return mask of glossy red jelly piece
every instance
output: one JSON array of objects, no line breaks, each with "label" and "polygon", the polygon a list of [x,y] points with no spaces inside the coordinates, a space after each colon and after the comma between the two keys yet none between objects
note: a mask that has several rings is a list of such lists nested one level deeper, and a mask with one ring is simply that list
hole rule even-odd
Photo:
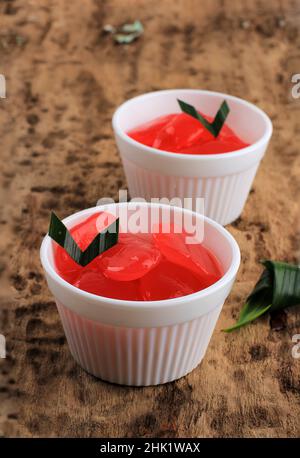
[{"label": "glossy red jelly piece", "polygon": [[[184,113],[173,114],[155,119],[149,123],[139,126],[135,129],[128,132],[128,135],[143,144],[159,149],[170,152],[188,154],[217,154],[229,152],[241,149],[249,145],[244,142],[225,124],[223,126],[219,134],[216,138],[196,119]],[[212,117],[204,116],[210,122],[212,122]]]},{"label": "glossy red jelly piece", "polygon": [[130,131],[129,136],[135,140],[145,145],[149,146],[153,146],[154,141],[156,137],[158,131],[162,128],[172,119],[177,115],[172,114],[168,115],[159,117],[152,121],[146,123]]},{"label": "glossy red jelly piece", "polygon": [[136,281],[120,282],[109,279],[99,270],[97,271],[91,271],[84,269],[78,274],[76,281],[72,284],[77,287],[83,290],[96,295],[112,298],[124,300],[130,300],[134,301],[139,300],[143,300],[141,293],[139,289],[139,283]]},{"label": "glossy red jelly piece", "polygon": [[99,257],[99,265],[106,277],[115,280],[126,282],[140,278],[156,266],[161,258],[160,252],[154,243],[152,236],[140,234],[131,234],[120,234],[118,243],[113,247]]},{"label": "glossy red jelly piece", "polygon": [[194,293],[206,287],[199,279],[195,277],[191,271],[181,267],[166,260],[162,260],[157,267],[156,267],[140,279],[140,289],[143,299],[143,300],[154,301],[179,297]]},{"label": "glossy red jelly piece", "polygon": [[167,233],[163,233],[163,227],[160,225],[154,227],[153,237],[157,246],[164,257],[169,261],[185,268],[192,272],[201,281],[206,283],[207,287],[219,280],[222,275],[221,267],[216,257],[205,247],[201,243],[191,244],[187,243],[187,237],[191,237],[184,232],[178,233],[175,232],[175,227],[171,226],[171,231]]},{"label": "glossy red jelly piece", "polygon": [[189,147],[197,143],[203,143],[214,138],[210,132],[206,129],[203,126],[198,120],[184,113],[181,113],[174,117],[163,127],[158,131],[152,147],[168,151],[178,152],[183,148]]}]

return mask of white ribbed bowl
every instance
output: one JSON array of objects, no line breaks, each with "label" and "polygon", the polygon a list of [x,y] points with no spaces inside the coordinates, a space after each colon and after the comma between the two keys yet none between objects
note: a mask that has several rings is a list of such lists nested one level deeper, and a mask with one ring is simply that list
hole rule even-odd
[{"label": "white ribbed bowl", "polygon": [[[181,199],[192,198],[192,205],[189,201],[184,206],[195,211],[200,209],[196,204],[196,198],[204,198],[204,214],[223,225],[231,223],[241,214],[248,195],[259,164],[265,152],[272,133],[272,124],[268,116],[261,110],[254,105],[239,98],[222,93],[200,90],[177,89],[148,93],[131,99],[120,106],[116,111],[113,118],[113,129],[124,167],[130,194],[132,198],[140,197],[150,201],[154,198]],[[176,98],[181,99],[193,105],[207,115],[215,116],[222,101],[226,99],[231,110],[226,122],[245,142],[250,143],[249,147],[230,153],[207,155],[178,154],[163,151],[143,145],[129,137],[126,133],[132,129],[159,116],[180,111]]]},{"label": "white ribbed bowl", "polygon": [[125,203],[100,206],[79,212],[65,219],[64,222],[69,229],[94,213],[103,210],[119,215],[124,209],[133,215],[137,207],[145,209],[151,217],[151,225],[161,221],[161,212],[153,212],[154,207],[160,210],[168,210],[168,215],[189,217],[198,223],[204,225],[204,244],[213,251],[220,261],[225,274],[218,282],[206,289],[190,295],[173,299],[158,301],[126,301],[97,296],[81,290],[63,280],[55,270],[53,254],[53,242],[47,234],[43,241],[40,254],[48,285],[55,298],[71,353],[77,362],[88,372],[104,380],[120,384],[140,386],[161,384],[180,378],[196,367],[203,358],[223,304],[231,289],[240,263],[240,252],[237,244],[231,235],[219,224],[201,215],[188,210],[159,204],[139,203]]}]

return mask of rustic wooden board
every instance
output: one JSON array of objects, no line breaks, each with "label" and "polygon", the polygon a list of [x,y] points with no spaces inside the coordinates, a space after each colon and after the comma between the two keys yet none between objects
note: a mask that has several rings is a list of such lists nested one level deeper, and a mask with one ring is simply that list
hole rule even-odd
[{"label": "rustic wooden board", "polygon": [[[300,72],[300,1],[181,0],[147,1],[46,0],[26,2],[16,0],[0,2],[0,72],[6,76],[8,89],[7,99],[0,99],[1,207],[1,239],[0,243],[1,301],[0,332],[6,335],[8,358],[0,361],[0,436],[154,436],[159,437],[218,436],[274,437],[299,435],[300,360],[291,358],[292,335],[300,332],[300,310],[294,309],[276,318],[276,331],[267,317],[237,333],[225,336],[220,330],[234,321],[245,297],[260,273],[259,259],[269,257],[290,261],[298,260],[299,171],[300,100],[291,99],[291,74]],[[204,362],[188,376],[174,383],[152,388],[133,389],[115,386],[96,380],[78,367],[70,355],[56,309],[43,277],[39,259],[39,246],[48,224],[50,209],[55,209],[61,217],[91,206],[102,196],[117,197],[118,188],[125,187],[125,179],[112,135],[111,116],[117,105],[133,95],[156,89],[177,87],[204,88],[232,93],[256,103],[270,114],[274,123],[273,141],[259,171],[242,217],[228,228],[242,247],[242,263],[236,284],[224,307]],[[143,38],[128,46],[115,46],[101,31],[105,23],[117,25],[140,18],[146,28]]]}]

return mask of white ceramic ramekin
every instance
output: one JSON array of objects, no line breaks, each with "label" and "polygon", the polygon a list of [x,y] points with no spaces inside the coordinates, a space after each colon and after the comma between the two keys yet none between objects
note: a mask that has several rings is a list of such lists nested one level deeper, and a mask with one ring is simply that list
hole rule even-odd
[{"label": "white ceramic ramekin", "polygon": [[[272,124],[269,118],[263,111],[247,101],[226,94],[201,90],[176,89],[148,93],[131,99],[120,106],[116,111],[113,118],[113,126],[116,140],[124,166],[131,198],[141,197],[149,201],[153,198],[181,198],[192,198],[192,205],[188,204],[188,209],[197,210],[195,198],[204,197],[204,214],[223,225],[229,224],[241,214],[248,195],[259,164],[265,152],[272,133]],[[143,145],[131,138],[125,133],[141,124],[163,115],[180,111],[176,98],[181,99],[193,105],[207,115],[215,116],[222,101],[226,99],[231,110],[226,122],[250,146],[231,153],[204,155],[177,154],[163,151]]]},{"label": "white ceramic ramekin", "polygon": [[[187,296],[173,299],[157,301],[131,301],[119,300],[97,296],[81,290],[63,280],[55,270],[53,255],[53,242],[49,236],[45,236],[41,248],[40,254],[48,285],[55,298],[71,353],[77,362],[88,372],[104,380],[120,384],[140,386],[161,384],[180,378],[196,367],[203,358],[223,304],[231,289],[240,263],[240,252],[237,243],[225,229],[214,221],[188,210],[159,204],[139,203],[150,212],[155,207],[162,209],[168,208],[172,216],[184,212],[184,216],[192,216],[198,222],[204,222],[204,244],[214,252],[219,259],[225,272],[223,277],[209,288]],[[111,211],[116,214],[126,207],[129,213],[134,211],[135,203],[123,203],[95,207],[76,213],[64,220],[65,225],[70,228],[95,212],[102,210]],[[159,212],[154,212],[158,219],[154,220],[152,215],[151,223],[159,222]]]}]

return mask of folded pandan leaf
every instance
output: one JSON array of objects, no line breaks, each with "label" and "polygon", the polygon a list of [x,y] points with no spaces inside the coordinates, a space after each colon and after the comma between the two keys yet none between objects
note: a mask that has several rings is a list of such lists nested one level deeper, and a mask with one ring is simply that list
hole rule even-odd
[{"label": "folded pandan leaf", "polygon": [[261,263],[266,267],[252,292],[248,297],[245,304],[242,309],[238,320],[235,325],[223,330],[226,332],[230,332],[243,326],[253,321],[267,312],[271,312],[286,308],[295,305],[300,305],[300,266],[288,264],[288,263],[266,260]]},{"label": "folded pandan leaf", "polygon": [[83,252],[79,247],[69,231],[61,220],[57,216],[54,212],[52,212],[50,222],[48,235],[65,250],[74,261],[81,266],[85,266],[90,263],[93,259],[113,246],[118,242],[119,228],[119,218],[118,218],[104,230],[97,234],[88,247]]},{"label": "folded pandan leaf", "polygon": [[223,101],[212,123],[208,122],[195,108],[195,107],[181,100],[177,99],[178,102],[182,111],[198,120],[214,137],[217,137],[222,128],[229,113],[230,109],[225,99],[224,101]]}]

